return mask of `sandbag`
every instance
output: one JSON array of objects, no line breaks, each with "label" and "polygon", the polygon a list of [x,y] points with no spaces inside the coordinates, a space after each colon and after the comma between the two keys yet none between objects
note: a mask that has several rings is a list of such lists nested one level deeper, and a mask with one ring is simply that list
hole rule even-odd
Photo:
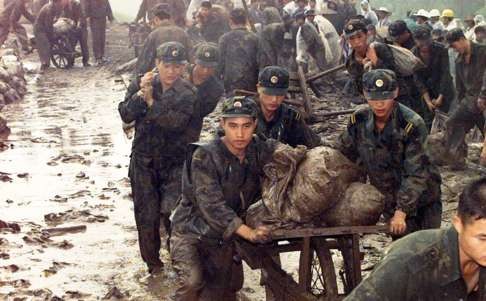
[{"label": "sandbag", "polygon": [[291,220],[298,222],[308,222],[321,213],[334,205],[336,201],[342,197],[346,188],[349,184],[360,180],[362,173],[358,166],[349,160],[341,153],[337,150],[327,147],[317,147],[308,152],[305,159],[299,166],[289,193],[289,198],[291,210]]},{"label": "sandbag", "polygon": [[306,152],[305,147],[293,148],[283,145],[278,147],[272,158],[272,162],[264,167],[265,178],[263,182],[262,195],[263,203],[268,210],[270,220],[279,220],[281,224],[292,223],[308,223],[334,205],[336,201],[343,197],[345,189],[353,182],[359,181],[362,176],[361,170],[338,151],[328,147],[318,147]]},{"label": "sandbag", "polygon": [[59,18],[53,26],[54,33],[57,35],[67,35],[75,28],[74,21],[67,18]]},{"label": "sandbag", "polygon": [[429,135],[426,140],[424,147],[427,155],[430,161],[435,165],[446,165],[451,159],[445,145],[446,141],[445,136],[446,133],[442,131],[443,132],[437,132]]},{"label": "sandbag", "polygon": [[378,221],[385,207],[385,196],[381,193],[372,185],[355,182],[350,185],[346,190],[343,198],[338,201],[335,206],[326,211],[322,216],[322,220],[326,226],[336,227],[337,226],[364,226],[375,225]]},{"label": "sandbag", "polygon": [[[426,67],[424,63],[409,50],[403,47],[398,46],[389,44],[387,45],[393,54],[394,62],[398,70],[397,71],[400,75],[405,77],[413,75],[416,71],[422,69]],[[378,42],[374,42],[373,44]]]}]

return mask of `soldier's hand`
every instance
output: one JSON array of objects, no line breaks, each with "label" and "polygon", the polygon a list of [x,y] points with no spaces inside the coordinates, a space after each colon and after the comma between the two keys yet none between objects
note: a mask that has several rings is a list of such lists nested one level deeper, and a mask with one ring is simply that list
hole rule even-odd
[{"label": "soldier's hand", "polygon": [[436,108],[433,102],[434,101],[426,101],[426,104],[429,110],[429,111],[434,112]]},{"label": "soldier's hand", "polygon": [[486,98],[483,98],[479,97],[477,101],[477,103],[478,109],[482,112],[484,112],[486,109]]},{"label": "soldier's hand", "polygon": [[147,72],[141,79],[140,86],[143,97],[148,106],[151,107],[153,103],[153,94],[152,82],[154,77],[154,73],[152,72]]},{"label": "soldier's hand", "polygon": [[270,231],[267,227],[261,226],[260,226],[255,229],[252,230],[250,237],[250,241],[256,243],[264,243],[269,241],[271,237],[270,235]]},{"label": "soldier's hand", "polygon": [[400,235],[404,234],[407,228],[406,221],[406,215],[403,211],[399,210],[396,210],[394,215],[390,221],[390,230],[391,234],[396,235]]}]

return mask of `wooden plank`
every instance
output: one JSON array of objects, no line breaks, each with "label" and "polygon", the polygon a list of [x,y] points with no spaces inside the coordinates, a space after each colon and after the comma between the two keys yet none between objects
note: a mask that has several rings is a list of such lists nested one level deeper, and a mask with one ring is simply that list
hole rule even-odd
[{"label": "wooden plank", "polygon": [[310,243],[311,241],[309,237],[305,237],[303,240],[301,254],[300,252],[299,273],[299,285],[302,289],[306,291],[310,291],[311,287],[312,276],[311,271],[311,266],[313,254],[313,250],[311,248]]},{"label": "wooden plank", "polygon": [[360,237],[359,234],[353,234],[351,239],[352,243],[352,254],[353,274],[354,281],[353,286],[354,284],[353,288],[357,286],[361,281],[362,280],[361,267],[361,256],[359,248],[360,241]]},{"label": "wooden plank", "polygon": [[321,78],[325,76],[341,70],[344,69],[345,69],[346,65],[344,64],[338,66],[322,72],[318,73],[314,75],[309,76],[306,80],[307,82],[311,82]]},{"label": "wooden plank", "polygon": [[272,232],[272,240],[278,240],[296,238],[312,237],[317,236],[338,236],[354,234],[363,234],[380,233],[384,233],[388,231],[388,226],[384,225],[377,225],[373,226],[361,226],[339,227],[317,228],[309,228],[286,230],[276,230]]},{"label": "wooden plank", "polygon": [[311,116],[312,110],[311,106],[310,97],[307,90],[307,84],[303,68],[299,63],[298,68],[298,73],[300,86],[302,91],[301,91],[303,96],[304,102],[305,119]]}]

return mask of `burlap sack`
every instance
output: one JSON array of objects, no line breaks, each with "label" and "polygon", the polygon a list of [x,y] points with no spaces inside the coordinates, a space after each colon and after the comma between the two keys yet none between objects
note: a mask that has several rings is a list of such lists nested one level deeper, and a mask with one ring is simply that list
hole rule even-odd
[{"label": "burlap sack", "polygon": [[282,225],[295,223],[300,224],[308,223],[320,215],[327,209],[333,206],[343,195],[350,183],[358,181],[362,175],[358,167],[338,151],[328,147],[318,147],[308,151],[304,147],[292,148],[282,144],[276,150],[270,163],[264,167],[265,178],[263,182],[262,195],[263,203],[266,208],[266,221],[277,221]]},{"label": "burlap sack", "polygon": [[322,216],[322,220],[325,225],[333,227],[338,226],[362,226],[375,225],[378,221],[384,209],[385,203],[385,197],[374,186],[357,182],[358,183],[352,183],[346,190],[343,198],[334,206],[325,212]]}]

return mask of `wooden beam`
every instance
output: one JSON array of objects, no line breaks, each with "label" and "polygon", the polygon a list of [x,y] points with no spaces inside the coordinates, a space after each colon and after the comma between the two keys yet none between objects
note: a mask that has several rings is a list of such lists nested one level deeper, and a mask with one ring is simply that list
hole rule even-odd
[{"label": "wooden beam", "polygon": [[373,226],[361,226],[339,227],[315,228],[294,229],[290,230],[276,230],[272,232],[272,240],[278,240],[296,238],[300,238],[318,236],[338,236],[356,234],[384,233],[388,232],[388,226],[384,225],[377,225]]}]

